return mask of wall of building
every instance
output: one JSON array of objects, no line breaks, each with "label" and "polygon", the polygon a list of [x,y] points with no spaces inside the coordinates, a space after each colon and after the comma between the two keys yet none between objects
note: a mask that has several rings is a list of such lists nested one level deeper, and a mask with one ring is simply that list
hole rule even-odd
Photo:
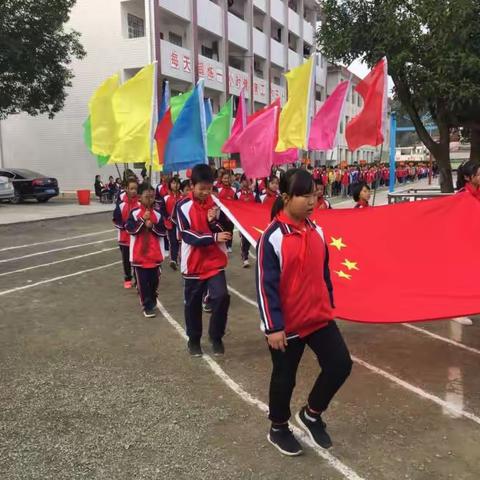
[{"label": "wall of building", "polygon": [[[46,116],[30,117],[25,114],[14,115],[2,122],[2,141],[4,156],[3,162],[5,166],[31,169],[58,178],[61,190],[66,191],[81,188],[92,188],[95,174],[100,174],[105,177],[116,174],[115,167],[98,168],[94,157],[89,154],[83,142],[83,131],[82,124],[88,115],[88,101],[93,91],[109,76],[116,72],[120,72],[128,61],[128,49],[121,48],[126,42],[122,34],[121,2],[117,0],[80,0],[75,6],[68,26],[82,33],[81,41],[88,55],[81,61],[75,61],[72,66],[75,73],[72,87],[69,88],[64,110],[57,115],[54,120],[49,120]],[[146,63],[146,44],[145,39],[132,39],[133,55],[137,55],[139,43]]]}]

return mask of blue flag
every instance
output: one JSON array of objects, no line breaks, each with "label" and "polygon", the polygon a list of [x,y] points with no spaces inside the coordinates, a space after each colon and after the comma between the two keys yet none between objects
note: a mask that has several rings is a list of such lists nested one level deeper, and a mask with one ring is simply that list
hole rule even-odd
[{"label": "blue flag", "polygon": [[204,100],[205,107],[206,125],[207,130],[209,126],[213,119],[213,111],[211,102],[210,98]]},{"label": "blue flag", "polygon": [[206,144],[206,122],[203,92],[203,80],[200,80],[197,84],[191,95],[186,102],[171,130],[165,150],[163,171],[168,172],[177,171],[190,168],[200,163],[208,163]]},{"label": "blue flag", "polygon": [[158,119],[160,121],[162,120],[166,112],[170,106],[170,90],[169,83],[168,79],[163,81],[162,90],[162,96],[161,101],[159,106]]}]

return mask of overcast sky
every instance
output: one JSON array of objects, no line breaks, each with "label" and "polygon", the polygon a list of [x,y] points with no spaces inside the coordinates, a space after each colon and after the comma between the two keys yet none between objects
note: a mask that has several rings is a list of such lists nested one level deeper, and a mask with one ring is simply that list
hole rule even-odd
[{"label": "overcast sky", "polygon": [[[358,59],[353,62],[348,67],[351,71],[362,79],[368,74],[369,70],[368,66]],[[389,78],[389,96],[392,96],[393,82],[390,76]]]}]

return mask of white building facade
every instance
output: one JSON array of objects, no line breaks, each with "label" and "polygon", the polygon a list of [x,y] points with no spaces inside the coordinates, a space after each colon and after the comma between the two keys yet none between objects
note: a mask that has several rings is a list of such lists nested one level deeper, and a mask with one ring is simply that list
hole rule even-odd
[{"label": "white building facade", "polygon": [[[0,166],[31,169],[58,178],[61,190],[70,191],[80,188],[92,188],[95,174],[118,176],[115,167],[109,166],[100,169],[83,143],[83,123],[88,115],[88,101],[95,89],[109,76],[119,71],[124,82],[150,61],[157,60],[159,65],[159,85],[164,78],[169,80],[172,94],[188,91],[199,78],[205,79],[205,96],[211,98],[215,114],[231,93],[238,98],[241,88],[245,88],[249,111],[255,111],[279,97],[286,102],[285,72],[299,65],[315,51],[315,27],[317,23],[317,0],[101,0],[78,0],[72,11],[69,27],[82,33],[81,41],[87,52],[86,59],[73,62],[74,84],[69,88],[64,110],[51,121],[44,116],[30,117],[24,114],[14,115],[0,123]],[[336,79],[332,72],[327,75],[327,61],[318,53],[316,69],[316,100],[319,107],[343,76],[341,72]],[[343,133],[340,133],[341,143],[333,158],[336,163],[347,156]],[[331,151],[321,155],[323,163],[331,158]],[[358,107],[352,106],[347,114],[351,118]]]}]

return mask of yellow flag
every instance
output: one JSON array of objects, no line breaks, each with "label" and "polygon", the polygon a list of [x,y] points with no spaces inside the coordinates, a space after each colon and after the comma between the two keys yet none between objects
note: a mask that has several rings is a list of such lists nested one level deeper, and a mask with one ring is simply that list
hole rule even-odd
[{"label": "yellow flag", "polygon": [[101,86],[97,89],[90,99],[89,106],[91,129],[91,150],[93,154],[101,156],[108,156],[112,153],[115,143],[115,120],[112,107],[112,97],[119,87],[119,75],[115,74],[103,82]]},{"label": "yellow flag", "polygon": [[312,91],[312,79],[314,65],[313,56],[302,65],[291,70],[285,74],[288,84],[288,100],[281,112],[279,123],[278,141],[275,151],[281,152],[291,148],[301,148],[307,150],[307,139],[310,111],[310,106]]},{"label": "yellow flag", "polygon": [[116,142],[109,163],[128,163],[139,162],[144,163],[149,162],[152,154],[153,140],[155,93],[155,63],[143,68],[132,78],[119,87],[113,96],[113,108],[116,124]]}]

